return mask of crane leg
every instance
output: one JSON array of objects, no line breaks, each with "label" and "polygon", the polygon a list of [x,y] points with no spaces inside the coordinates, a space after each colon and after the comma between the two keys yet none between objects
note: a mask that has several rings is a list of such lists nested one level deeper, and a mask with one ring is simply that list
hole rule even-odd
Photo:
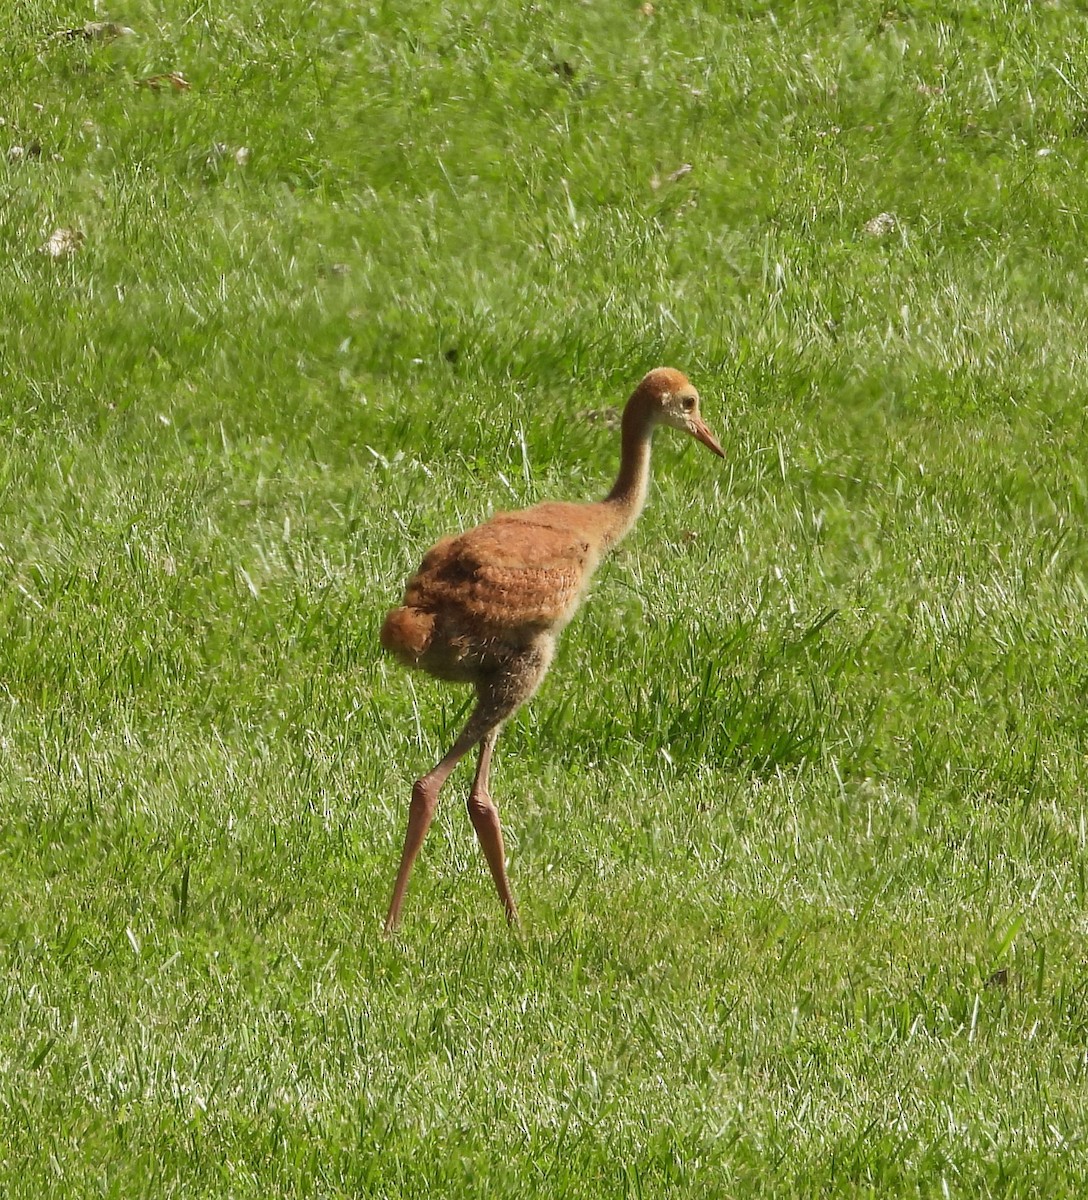
[{"label": "crane leg", "polygon": [[398,927],[404,898],[412,868],[432,821],[441,788],[458,763],[480,739],[484,731],[480,729],[474,713],[462,733],[446,756],[429,772],[416,781],[413,787],[403,850],[391,900],[385,922],[385,931],[388,935]]},{"label": "crane leg", "polygon": [[504,842],[497,808],[490,796],[488,782],[491,756],[499,731],[497,727],[488,733],[481,742],[477,770],[468,800],[468,811],[510,925],[518,923],[518,914],[506,873]]},{"label": "crane leg", "polygon": [[517,922],[517,913],[505,871],[503,840],[497,810],[488,793],[488,776],[492,751],[502,723],[533,694],[547,670],[554,648],[554,639],[542,636],[536,643],[503,663],[503,668],[477,684],[477,704],[460,736],[444,758],[414,784],[404,845],[384,929],[389,935],[398,927],[409,876],[434,815],[440,790],[458,763],[476,744],[481,743],[480,757],[469,800],[469,812],[509,921]]}]

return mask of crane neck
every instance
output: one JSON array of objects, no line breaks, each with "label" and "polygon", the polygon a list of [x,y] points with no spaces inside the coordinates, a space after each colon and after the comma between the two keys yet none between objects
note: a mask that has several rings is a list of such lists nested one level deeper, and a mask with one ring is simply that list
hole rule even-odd
[{"label": "crane neck", "polygon": [[632,528],[641,513],[647,497],[650,475],[651,446],[654,424],[650,402],[637,390],[627,403],[622,417],[620,466],[616,482],[603,503],[610,508],[615,523],[610,542],[618,541]]}]

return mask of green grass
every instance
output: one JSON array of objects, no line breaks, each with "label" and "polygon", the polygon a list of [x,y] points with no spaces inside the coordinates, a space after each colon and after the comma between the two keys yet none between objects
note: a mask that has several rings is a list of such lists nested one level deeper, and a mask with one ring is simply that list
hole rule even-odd
[{"label": "green grass", "polygon": [[[656,4],[554,3],[128,2],[94,13],[28,0],[0,13],[0,426],[6,451],[0,466],[0,1193],[6,1196],[1082,1196],[1088,1186],[1088,855],[1088,269],[1088,55],[1076,4]],[[661,433],[648,512],[600,576],[541,691],[500,740],[494,781],[525,930],[508,933],[464,810],[465,771],[454,777],[411,884],[402,935],[379,937],[413,780],[445,751],[467,699],[380,656],[376,629],[426,547],[496,507],[604,494],[615,468],[615,435],[589,413],[621,402],[645,369],[665,362],[691,374],[728,461]],[[134,27],[137,36],[102,45],[49,38],[93,15]],[[55,262],[38,249],[58,226],[86,235],[79,253]],[[179,70],[192,89],[155,93],[136,80]],[[881,237],[863,227],[883,211],[897,226]]]}]

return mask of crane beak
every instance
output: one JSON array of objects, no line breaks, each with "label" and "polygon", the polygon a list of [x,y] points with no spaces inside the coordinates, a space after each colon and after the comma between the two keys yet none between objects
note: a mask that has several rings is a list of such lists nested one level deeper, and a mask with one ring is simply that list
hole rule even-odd
[{"label": "crane beak", "polygon": [[718,456],[724,458],[724,452],[718,441],[705,423],[698,417],[694,417],[692,421],[691,432],[694,437]]}]

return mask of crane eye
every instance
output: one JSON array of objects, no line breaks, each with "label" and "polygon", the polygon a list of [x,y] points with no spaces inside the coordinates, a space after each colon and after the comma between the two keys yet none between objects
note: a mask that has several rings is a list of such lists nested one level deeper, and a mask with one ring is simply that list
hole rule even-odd
[{"label": "crane eye", "polygon": [[689,412],[695,407],[695,398],[689,395],[683,397],[681,401],[681,405],[684,411]]}]

